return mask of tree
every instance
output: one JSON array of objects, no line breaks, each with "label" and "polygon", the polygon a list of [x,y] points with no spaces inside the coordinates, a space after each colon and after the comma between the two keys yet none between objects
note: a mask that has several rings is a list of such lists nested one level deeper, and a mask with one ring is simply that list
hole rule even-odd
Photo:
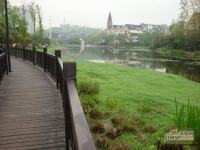
[{"label": "tree", "polygon": [[163,46],[164,34],[163,32],[153,32],[152,35],[152,37],[150,45],[150,49],[155,49],[159,48]]},{"label": "tree", "polygon": [[114,43],[115,35],[113,34],[108,34],[110,35],[106,35],[105,38],[105,44],[109,44],[108,45],[110,44],[113,45]]},{"label": "tree", "polygon": [[181,4],[180,2],[181,8],[180,7],[181,11],[181,12],[179,16],[179,21],[181,21],[185,22],[185,27],[186,29],[193,28],[191,29],[196,29],[200,30],[200,0],[181,0]]},{"label": "tree", "polygon": [[26,9],[25,4],[22,4],[21,8],[22,14],[22,19],[20,23],[21,30],[20,28],[21,32],[22,30],[23,36],[24,37],[26,37],[27,25],[26,18],[26,14],[27,10]]},{"label": "tree", "polygon": [[4,0],[0,0],[0,16],[3,17],[4,17],[5,11]]},{"label": "tree", "polygon": [[43,23],[42,25],[43,21],[43,18],[41,10],[41,6],[40,8],[37,4],[36,7],[36,9],[38,21],[38,26],[39,24],[38,31],[38,38],[41,44],[42,43],[43,43],[44,34]]},{"label": "tree", "polygon": [[[181,11],[179,19],[184,22],[185,22],[184,29],[184,36],[186,41],[185,42],[185,46],[184,48],[188,50],[195,50],[200,49],[200,0],[181,0]],[[194,40],[191,40],[192,39]]]},{"label": "tree", "polygon": [[5,16],[4,18],[5,14],[4,8],[5,10],[4,4],[4,0],[0,0],[0,34],[1,32],[0,37],[0,45],[3,45],[3,42],[6,36],[5,27]]},{"label": "tree", "polygon": [[76,36],[72,36],[74,37],[70,38],[68,42],[70,43],[68,44],[75,44],[80,45],[80,37]]},{"label": "tree", "polygon": [[121,44],[127,43],[126,42],[128,38],[128,36],[124,34],[120,34],[118,35],[117,35],[116,39],[120,41],[118,42]]},{"label": "tree", "polygon": [[35,2],[31,2],[31,4],[29,6],[29,11],[31,18],[32,22],[33,22],[34,36],[34,41],[36,37],[36,21],[37,17],[36,19],[37,15],[37,11],[36,7]]},{"label": "tree", "polygon": [[93,34],[89,35],[85,38],[86,44],[98,44],[99,42],[99,35],[96,35]]}]

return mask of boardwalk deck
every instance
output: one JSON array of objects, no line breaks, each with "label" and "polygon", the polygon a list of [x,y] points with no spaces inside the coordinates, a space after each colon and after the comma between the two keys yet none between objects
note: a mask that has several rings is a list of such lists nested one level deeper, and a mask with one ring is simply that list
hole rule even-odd
[{"label": "boardwalk deck", "polygon": [[46,74],[39,68],[33,65],[22,60],[11,57],[12,67],[13,72],[9,73],[9,75],[5,77],[0,87],[0,150],[6,149],[7,150],[17,150],[40,149],[51,149],[55,150],[60,149],[65,149],[65,139],[64,124],[64,120],[61,97],[59,92],[56,88],[55,84],[50,77]]}]

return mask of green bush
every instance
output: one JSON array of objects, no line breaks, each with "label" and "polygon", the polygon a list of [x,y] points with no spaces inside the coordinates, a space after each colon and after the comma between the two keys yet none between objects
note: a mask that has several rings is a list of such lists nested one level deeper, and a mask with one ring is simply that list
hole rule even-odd
[{"label": "green bush", "polygon": [[84,80],[80,80],[82,81],[78,82],[78,91],[80,95],[84,94],[89,95],[94,95],[99,93],[99,91],[100,87],[98,82],[96,81]]},{"label": "green bush", "polygon": [[80,97],[81,101],[87,104],[91,107],[93,107],[100,102],[98,97],[95,95],[83,95],[81,96]]},{"label": "green bush", "polygon": [[194,52],[194,55],[192,55],[196,58],[200,58],[200,52]]}]

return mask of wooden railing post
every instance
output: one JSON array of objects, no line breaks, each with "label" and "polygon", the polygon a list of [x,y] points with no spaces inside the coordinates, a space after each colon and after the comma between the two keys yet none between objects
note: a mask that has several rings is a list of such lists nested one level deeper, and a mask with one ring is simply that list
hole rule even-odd
[{"label": "wooden railing post", "polygon": [[55,50],[55,56],[61,58],[61,50]]},{"label": "wooden railing post", "polygon": [[72,142],[71,140],[72,136],[72,132],[71,119],[70,110],[68,94],[67,85],[67,80],[69,79],[73,79],[75,82],[76,84],[76,62],[74,61],[66,61],[64,62],[63,63],[63,79],[64,77],[63,86],[63,103],[64,107],[65,123],[65,128],[66,144],[66,149],[69,149],[70,145],[70,141]]},{"label": "wooden railing post", "polygon": [[76,62],[74,61],[67,61],[63,62],[63,72],[64,78],[68,78],[67,79],[69,78],[74,80],[75,86],[76,84]]},{"label": "wooden railing post", "polygon": [[25,46],[23,46],[23,60],[25,60]]},{"label": "wooden railing post", "polygon": [[47,62],[46,58],[47,48],[43,48],[43,53],[44,59],[43,57],[44,61],[44,72],[46,72]]},{"label": "wooden railing post", "polygon": [[17,59],[17,47],[16,45],[14,49],[15,51],[15,56]]},{"label": "wooden railing post", "polygon": [[59,81],[60,83],[59,77],[59,73],[58,68],[59,70],[58,66],[59,68],[58,61],[58,57],[61,58],[61,50],[55,50],[56,62],[56,81],[57,89],[59,89]]},{"label": "wooden railing post", "polygon": [[32,59],[33,61],[33,65],[35,65],[35,57],[36,47],[33,47],[33,54]]}]

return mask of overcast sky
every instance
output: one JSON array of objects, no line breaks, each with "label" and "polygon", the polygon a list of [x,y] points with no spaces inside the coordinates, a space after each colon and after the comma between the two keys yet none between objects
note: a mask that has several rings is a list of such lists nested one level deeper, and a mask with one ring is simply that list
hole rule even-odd
[{"label": "overcast sky", "polygon": [[71,24],[76,25],[93,27],[106,28],[109,11],[111,11],[112,19],[113,19],[113,23],[118,25],[131,24],[149,23],[150,24],[166,24],[170,25],[173,19],[177,19],[179,14],[180,0],[9,0],[12,6],[16,5],[19,6],[24,2],[29,3],[35,1],[38,5],[42,7],[44,22],[45,29],[49,28],[50,20],[51,17],[51,22],[52,26],[60,26],[60,24]]}]

